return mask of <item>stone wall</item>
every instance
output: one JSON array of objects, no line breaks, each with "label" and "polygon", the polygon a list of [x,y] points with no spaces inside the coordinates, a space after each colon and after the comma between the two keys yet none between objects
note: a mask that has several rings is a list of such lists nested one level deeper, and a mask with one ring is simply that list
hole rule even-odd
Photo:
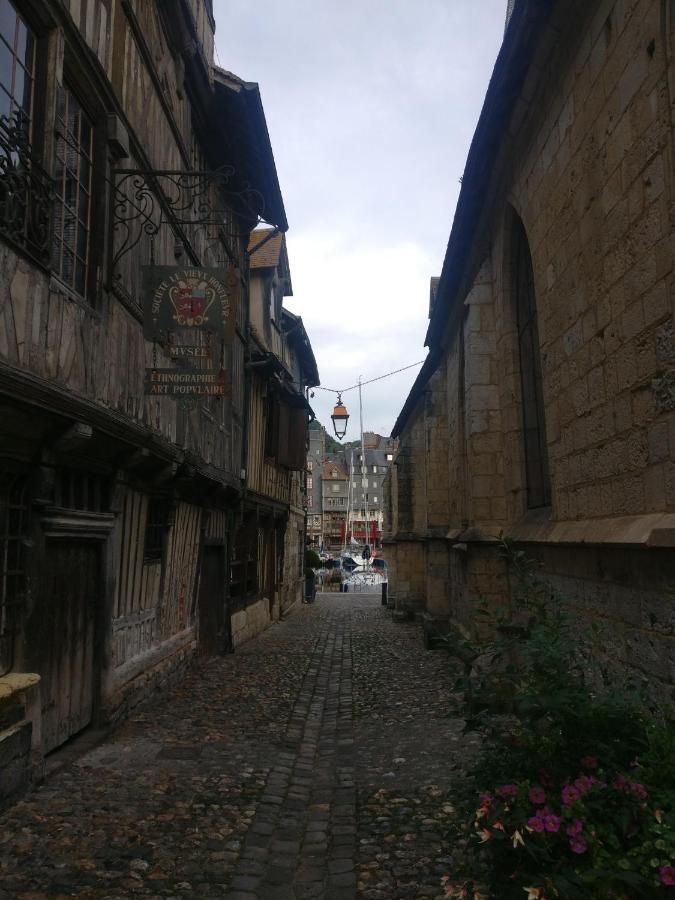
[{"label": "stone wall", "polygon": [[[674,137],[668,69],[675,45],[675,22],[656,0],[554,3],[547,28],[542,30],[510,122],[505,124],[482,214],[479,242],[465,256],[464,280],[454,296],[437,295],[436,305],[447,304],[446,333],[431,336],[430,344],[442,356],[435,374],[423,386],[400,434],[402,459],[391,484],[392,527],[395,595],[417,597],[422,566],[424,607],[471,624],[475,602],[481,595],[497,603],[507,595],[494,543],[501,530],[513,536],[571,603],[583,632],[594,622],[603,622],[606,657],[662,686],[672,684],[675,564],[675,346],[673,339],[673,270]],[[512,252],[518,218],[523,222],[532,256],[552,497],[551,508],[528,509]],[[447,466],[438,465],[437,447],[446,446]]]},{"label": "stone wall", "polygon": [[232,614],[231,620],[232,624],[232,644],[235,649],[242,644],[264,631],[271,623],[269,607],[269,601],[263,598]]}]

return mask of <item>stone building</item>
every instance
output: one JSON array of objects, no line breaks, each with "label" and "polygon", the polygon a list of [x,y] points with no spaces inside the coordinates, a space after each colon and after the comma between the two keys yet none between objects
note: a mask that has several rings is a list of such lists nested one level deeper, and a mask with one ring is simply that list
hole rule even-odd
[{"label": "stone building", "polygon": [[606,655],[664,687],[674,682],[675,646],[672,625],[675,578],[675,347],[673,340],[673,212],[675,200],[672,72],[675,36],[672,4],[651,0],[515,1],[470,150],[442,272],[432,299],[426,343],[430,352],[394,426],[401,445],[388,482],[388,555],[392,561],[391,592],[397,604],[470,622],[477,597],[502,598],[506,589],[495,554],[495,537],[503,530],[541,563],[544,574],[575,604],[580,623],[601,622]]},{"label": "stone building", "polygon": [[[298,491],[285,493],[275,527],[293,519],[294,571],[264,572],[269,504],[251,525],[251,468],[253,373],[248,361],[259,349],[251,333],[248,237],[261,221],[283,232],[288,227],[258,87],[213,66],[214,24],[211,0],[129,2],[122,0],[4,0],[0,24],[0,244],[0,799],[22,787],[45,755],[92,723],[111,721],[180,671],[198,653],[224,652],[232,641],[230,597],[242,578],[240,547],[246,544],[245,595],[259,598],[265,577],[280,596],[295,592],[299,574]],[[294,383],[292,405],[314,370],[291,317],[282,318],[284,365]],[[160,328],[143,302],[144,281],[163,266],[184,273],[171,287],[168,324]],[[218,321],[213,333],[199,327]]]}]

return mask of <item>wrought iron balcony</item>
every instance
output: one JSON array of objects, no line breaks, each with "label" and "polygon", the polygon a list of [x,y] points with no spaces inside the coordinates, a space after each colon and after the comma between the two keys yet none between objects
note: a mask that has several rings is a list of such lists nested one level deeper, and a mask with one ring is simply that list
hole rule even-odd
[{"label": "wrought iron balcony", "polygon": [[51,178],[35,159],[28,137],[27,120],[18,112],[9,117],[0,116],[0,236],[28,255],[41,266],[49,267],[51,254],[50,237],[52,215],[53,183]]}]

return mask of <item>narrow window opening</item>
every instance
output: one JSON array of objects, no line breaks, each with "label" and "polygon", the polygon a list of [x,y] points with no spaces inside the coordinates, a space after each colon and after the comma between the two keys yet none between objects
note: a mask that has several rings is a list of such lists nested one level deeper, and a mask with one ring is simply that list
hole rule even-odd
[{"label": "narrow window opening", "polygon": [[514,280],[521,382],[522,415],[527,489],[527,507],[531,509],[551,506],[551,490],[545,424],[541,363],[532,262],[526,233],[519,219],[514,230]]}]

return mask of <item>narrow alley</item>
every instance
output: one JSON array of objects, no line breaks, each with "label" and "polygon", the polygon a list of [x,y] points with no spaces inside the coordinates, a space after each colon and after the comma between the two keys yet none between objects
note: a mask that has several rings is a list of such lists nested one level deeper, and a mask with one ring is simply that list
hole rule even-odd
[{"label": "narrow alley", "polygon": [[445,833],[450,811],[448,788],[471,744],[452,715],[452,671],[444,652],[423,652],[420,626],[393,623],[378,595],[324,594],[231,655],[199,662],[176,687],[141,707],[105,741],[53,775],[0,819],[0,899],[35,900],[73,896],[111,900],[127,896],[218,898],[245,900],[284,898],[406,898],[443,896],[441,878],[451,864]]}]

